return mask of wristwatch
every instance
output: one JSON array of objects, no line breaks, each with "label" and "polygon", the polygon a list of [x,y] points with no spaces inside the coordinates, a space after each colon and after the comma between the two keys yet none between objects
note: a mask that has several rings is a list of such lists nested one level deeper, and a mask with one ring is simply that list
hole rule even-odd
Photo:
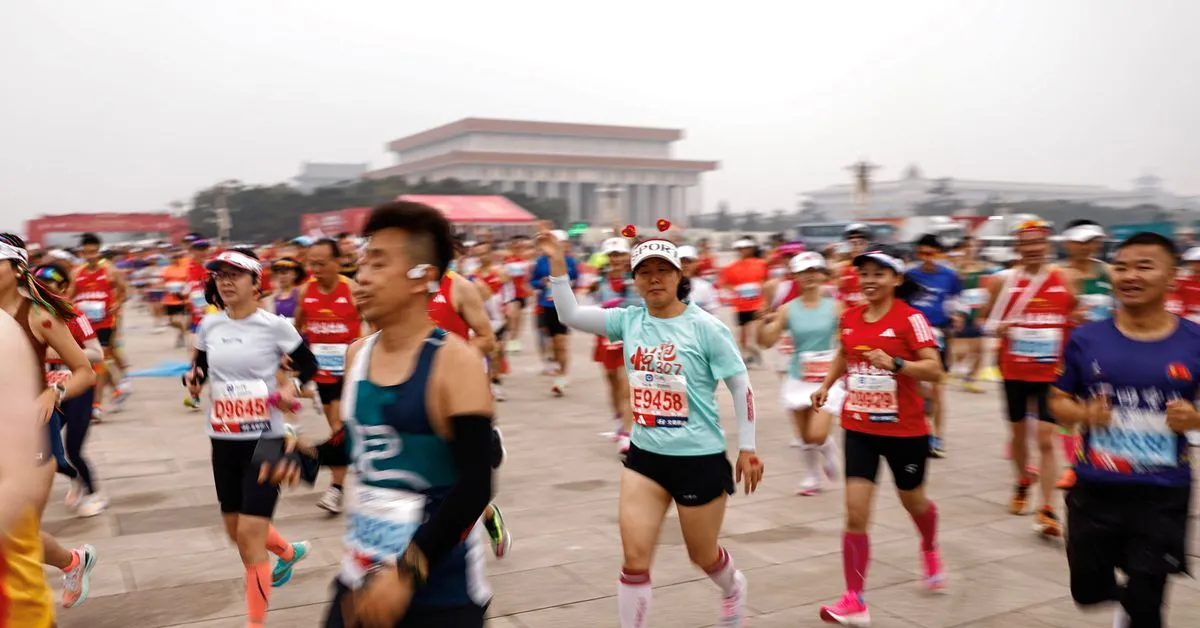
[{"label": "wristwatch", "polygon": [[905,363],[903,359],[898,357],[894,357],[893,360],[894,362],[893,373],[897,373],[902,370]]}]

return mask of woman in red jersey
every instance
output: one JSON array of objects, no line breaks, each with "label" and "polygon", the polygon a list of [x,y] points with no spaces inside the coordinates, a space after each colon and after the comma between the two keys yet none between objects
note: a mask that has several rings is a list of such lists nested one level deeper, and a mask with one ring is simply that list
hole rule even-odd
[{"label": "woman in red jersey", "polygon": [[842,544],[846,593],[838,603],[820,608],[820,617],[827,622],[849,625],[866,625],[870,618],[863,594],[869,558],[868,526],[880,459],[884,459],[891,470],[900,500],[920,532],[926,587],[935,589],[943,587],[944,577],[936,542],[937,508],[925,495],[924,480],[928,448],[928,428],[918,382],[938,382],[944,374],[933,330],[923,314],[900,299],[915,290],[915,284],[906,283],[903,264],[898,255],[886,249],[872,249],[856,256],[852,262],[857,271],[864,304],[844,311],[839,324],[841,344],[824,382],[812,395],[812,406],[818,409],[826,403],[830,389],[845,375],[846,391],[840,418],[845,431],[846,523]]}]

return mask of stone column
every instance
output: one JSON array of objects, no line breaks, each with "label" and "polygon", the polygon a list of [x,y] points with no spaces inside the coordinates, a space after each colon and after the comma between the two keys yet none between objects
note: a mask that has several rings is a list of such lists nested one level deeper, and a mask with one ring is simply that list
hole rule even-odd
[{"label": "stone column", "polygon": [[584,220],[583,210],[582,185],[579,181],[572,181],[567,184],[568,188],[567,193],[567,202],[569,210],[568,214],[571,221],[576,222]]}]

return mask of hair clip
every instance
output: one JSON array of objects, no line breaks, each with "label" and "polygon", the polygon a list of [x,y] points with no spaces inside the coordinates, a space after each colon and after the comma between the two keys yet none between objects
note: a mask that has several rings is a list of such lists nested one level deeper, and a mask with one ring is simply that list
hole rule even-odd
[{"label": "hair clip", "polygon": [[665,219],[658,219],[656,225],[658,232],[665,232],[669,230],[671,226],[670,220]]},{"label": "hair clip", "polygon": [[631,224],[627,224],[621,231],[621,235],[627,238],[635,238],[637,235],[637,231],[635,226]]}]

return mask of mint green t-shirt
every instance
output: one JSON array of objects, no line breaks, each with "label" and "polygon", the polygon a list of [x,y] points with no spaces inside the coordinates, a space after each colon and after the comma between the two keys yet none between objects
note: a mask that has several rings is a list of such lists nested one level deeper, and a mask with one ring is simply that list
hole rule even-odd
[{"label": "mint green t-shirt", "polygon": [[809,374],[813,372],[811,359],[820,357],[822,363],[826,365],[831,362],[831,356],[818,356],[814,354],[828,354],[833,348],[833,339],[838,320],[835,300],[824,296],[815,307],[808,308],[799,297],[786,304],[786,327],[792,338],[794,351],[789,362],[788,373],[792,379],[802,379],[803,371],[802,359],[809,360]]},{"label": "mint green t-shirt", "polygon": [[610,342],[623,342],[634,414],[634,426],[631,437],[632,444],[640,449],[661,455],[682,456],[708,455],[726,452],[725,434],[720,424],[716,394],[719,381],[747,371],[739,349],[729,329],[716,318],[695,304],[689,303],[682,315],[671,318],[657,318],[650,315],[645,307],[612,308],[604,311],[606,332]]}]

